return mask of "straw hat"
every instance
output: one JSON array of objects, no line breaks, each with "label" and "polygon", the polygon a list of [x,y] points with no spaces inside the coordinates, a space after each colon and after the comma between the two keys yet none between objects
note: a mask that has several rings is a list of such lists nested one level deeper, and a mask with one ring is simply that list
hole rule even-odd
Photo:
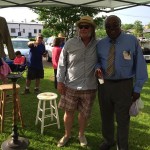
[{"label": "straw hat", "polygon": [[80,23],[86,23],[90,24],[94,27],[96,27],[96,25],[92,17],[88,16],[82,16],[79,21],[76,22],[76,24],[78,27]]},{"label": "straw hat", "polygon": [[64,34],[63,33],[59,33],[58,36],[60,38],[65,38]]},{"label": "straw hat", "polygon": [[63,33],[59,33],[58,36],[59,37],[65,37]]}]

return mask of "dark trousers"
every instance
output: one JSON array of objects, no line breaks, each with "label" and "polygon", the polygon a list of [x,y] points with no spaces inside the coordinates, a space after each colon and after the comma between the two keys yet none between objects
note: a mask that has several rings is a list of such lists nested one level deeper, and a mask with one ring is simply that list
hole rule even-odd
[{"label": "dark trousers", "polygon": [[57,88],[57,69],[54,69],[54,86],[56,90]]},{"label": "dark trousers", "polygon": [[129,126],[130,118],[129,113],[129,109],[131,105],[131,100],[133,88],[133,79],[127,79],[123,80],[119,80],[117,81],[105,80],[104,83],[105,84],[99,85],[98,89],[98,93],[100,109],[102,122],[102,134],[104,138],[107,142],[111,144],[114,143],[114,133],[115,127],[114,123],[116,120],[117,124],[117,142],[118,150],[128,150],[128,142]]}]

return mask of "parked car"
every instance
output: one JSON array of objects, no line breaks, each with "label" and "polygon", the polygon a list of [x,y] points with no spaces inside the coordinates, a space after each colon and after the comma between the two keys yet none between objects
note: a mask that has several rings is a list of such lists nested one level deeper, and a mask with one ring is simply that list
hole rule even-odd
[{"label": "parked car", "polygon": [[[29,48],[27,44],[29,41],[29,39],[27,38],[13,38],[11,39],[13,47],[15,52],[18,51],[20,51],[22,55],[24,55],[25,56],[27,61],[28,61],[29,52]],[[11,64],[13,63],[13,60],[9,59],[7,48],[5,48],[5,52],[6,56],[4,59],[6,63]]]},{"label": "parked car", "polygon": [[[56,38],[55,36],[51,36],[53,37],[49,37],[45,43],[45,47],[47,52],[48,52],[47,59],[48,62],[51,62],[52,56],[53,43],[55,38]],[[62,45],[61,43],[60,47],[63,47],[65,42],[66,42],[66,37],[58,37],[57,38],[60,38],[62,41]]]},{"label": "parked car", "polygon": [[150,62],[150,40],[146,40],[148,41],[140,41],[140,43],[142,50],[145,61],[148,63]]},{"label": "parked car", "polygon": [[150,63],[150,49],[148,48],[144,48],[142,49],[144,58],[147,63]]},{"label": "parked car", "polygon": [[53,37],[49,37],[45,43],[45,47],[47,52],[48,52],[47,57],[47,61],[50,62],[51,62],[52,54],[53,42],[55,38],[55,36],[51,36]]},{"label": "parked car", "polygon": [[148,41],[148,39],[144,37],[139,37],[139,39],[138,37],[139,41],[144,42]]}]

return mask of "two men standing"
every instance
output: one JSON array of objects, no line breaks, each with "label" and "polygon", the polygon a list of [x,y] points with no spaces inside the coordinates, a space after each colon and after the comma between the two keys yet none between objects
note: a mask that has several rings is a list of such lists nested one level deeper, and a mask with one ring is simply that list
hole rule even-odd
[{"label": "two men standing", "polygon": [[[58,107],[65,109],[64,119],[65,129],[65,133],[61,140],[58,143],[58,147],[64,146],[67,143],[71,136],[71,131],[73,123],[75,109],[79,111],[78,121],[79,119],[79,139],[81,146],[87,146],[87,141],[85,137],[84,132],[89,114],[95,97],[95,92],[97,87],[97,83],[95,81],[95,77],[104,79],[104,84],[98,84],[98,96],[102,122],[102,133],[104,140],[99,149],[100,150],[108,150],[115,145],[114,124],[116,117],[117,127],[117,150],[129,150],[128,145],[129,126],[130,122],[129,109],[132,103],[140,97],[140,93],[145,82],[148,79],[146,63],[143,56],[138,40],[133,35],[129,35],[121,31],[121,19],[113,15],[106,18],[105,22],[105,26],[107,37],[101,40],[97,43],[95,39],[95,28],[96,26],[91,17],[87,16],[83,17],[76,23],[79,31],[78,36],[67,41],[61,53],[58,68],[57,81],[58,79],[58,90],[62,96]],[[95,71],[92,69],[95,65]],[[98,62],[96,61],[98,56]],[[96,43],[97,45],[97,51],[96,48]]]}]

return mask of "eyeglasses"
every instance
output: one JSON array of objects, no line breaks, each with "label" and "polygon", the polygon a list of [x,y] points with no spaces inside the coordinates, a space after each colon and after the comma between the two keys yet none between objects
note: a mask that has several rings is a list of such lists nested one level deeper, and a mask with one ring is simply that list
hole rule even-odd
[{"label": "eyeglasses", "polygon": [[82,28],[86,29],[89,29],[90,27],[90,25],[79,25],[79,29],[84,29]]}]

